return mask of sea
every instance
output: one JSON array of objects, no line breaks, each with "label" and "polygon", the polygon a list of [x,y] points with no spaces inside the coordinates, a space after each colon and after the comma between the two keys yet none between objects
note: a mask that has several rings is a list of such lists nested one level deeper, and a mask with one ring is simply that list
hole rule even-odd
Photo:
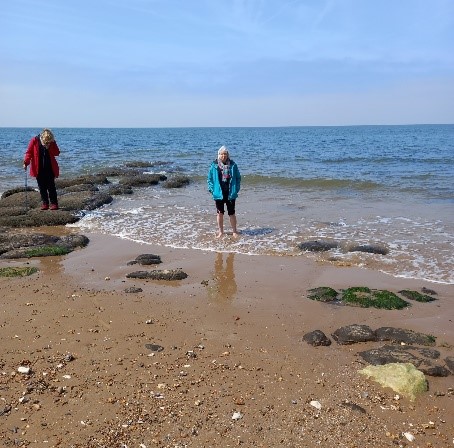
[{"label": "sea", "polygon": [[[73,227],[83,232],[107,234],[145,244],[200,250],[250,254],[252,263],[254,255],[308,257],[328,262],[374,269],[395,276],[449,284],[454,283],[454,125],[373,125],[365,126],[178,128],[54,128],[53,132],[61,150],[59,161],[62,178],[97,173],[109,167],[122,167],[131,162],[146,162],[154,165],[143,169],[143,173],[183,174],[192,180],[185,188],[167,189],[160,185],[134,189],[134,195],[115,196],[113,202],[86,214]],[[231,237],[227,214],[225,220],[226,236],[216,239],[216,214],[214,202],[207,190],[206,178],[209,166],[221,145],[227,146],[241,173],[241,191],[235,204],[240,238]],[[21,164],[29,139],[40,132],[40,128],[0,128],[0,192],[26,184],[36,187],[35,179],[26,178]],[[322,253],[303,252],[297,248],[300,243],[314,241],[336,241],[339,248]],[[353,245],[379,245],[390,249],[386,255],[348,251]]]}]

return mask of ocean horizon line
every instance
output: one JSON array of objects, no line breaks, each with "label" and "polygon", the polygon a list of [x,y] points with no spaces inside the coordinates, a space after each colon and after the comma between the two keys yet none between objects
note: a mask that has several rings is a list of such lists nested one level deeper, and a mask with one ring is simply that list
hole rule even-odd
[{"label": "ocean horizon line", "polygon": [[123,129],[127,130],[136,129],[274,129],[297,128],[344,128],[367,127],[406,127],[429,126],[453,126],[454,123],[405,123],[401,124],[350,124],[328,125],[277,125],[233,126],[52,126],[44,125],[28,126],[0,126],[0,129],[30,129],[50,127],[53,129]]}]

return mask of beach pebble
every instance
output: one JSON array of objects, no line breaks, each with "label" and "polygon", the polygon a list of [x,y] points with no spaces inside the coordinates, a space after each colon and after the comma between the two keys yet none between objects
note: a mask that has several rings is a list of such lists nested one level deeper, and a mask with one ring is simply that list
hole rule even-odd
[{"label": "beach pebble", "polygon": [[17,370],[19,373],[28,374],[31,372],[31,368],[27,366],[19,366]]},{"label": "beach pebble", "polygon": [[410,433],[408,432],[404,432],[403,434],[407,440],[411,442],[414,441],[415,437]]},{"label": "beach pebble", "polygon": [[313,401],[310,401],[310,405],[319,410],[321,410],[322,407],[320,402],[315,400],[311,400]]},{"label": "beach pebble", "polygon": [[243,415],[239,412],[234,412],[232,416],[232,420],[238,420],[242,419]]}]

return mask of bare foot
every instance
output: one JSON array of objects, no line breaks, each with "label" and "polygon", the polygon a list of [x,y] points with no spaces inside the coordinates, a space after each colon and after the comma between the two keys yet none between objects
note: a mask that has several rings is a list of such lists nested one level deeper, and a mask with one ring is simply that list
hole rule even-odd
[{"label": "bare foot", "polygon": [[233,238],[239,238],[239,233],[237,232],[233,232],[232,234]]},{"label": "bare foot", "polygon": [[223,232],[219,232],[216,234],[216,238],[220,238],[225,234]]}]

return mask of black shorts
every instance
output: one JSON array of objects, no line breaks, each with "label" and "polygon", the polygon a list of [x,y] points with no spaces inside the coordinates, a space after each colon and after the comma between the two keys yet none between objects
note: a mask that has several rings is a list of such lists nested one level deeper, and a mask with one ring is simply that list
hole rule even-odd
[{"label": "black shorts", "polygon": [[226,204],[227,208],[228,215],[234,215],[235,213],[235,200],[226,200],[222,199],[224,200],[215,200],[217,212],[219,214],[224,214],[225,210],[224,209],[224,204]]}]

